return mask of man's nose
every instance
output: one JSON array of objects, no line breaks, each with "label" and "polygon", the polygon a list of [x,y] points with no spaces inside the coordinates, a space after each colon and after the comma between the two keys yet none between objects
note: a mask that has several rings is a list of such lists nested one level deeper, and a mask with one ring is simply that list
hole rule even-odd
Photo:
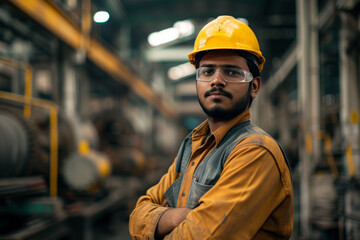
[{"label": "man's nose", "polygon": [[213,80],[212,78],[211,85],[214,86],[225,86],[226,84],[226,82],[223,76],[220,71],[221,70],[217,70],[215,74],[214,75]]}]

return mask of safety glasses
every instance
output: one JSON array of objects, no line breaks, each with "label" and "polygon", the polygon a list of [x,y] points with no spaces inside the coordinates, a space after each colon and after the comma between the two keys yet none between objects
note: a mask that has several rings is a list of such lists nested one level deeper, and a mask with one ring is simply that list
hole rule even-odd
[{"label": "safety glasses", "polygon": [[213,80],[217,73],[218,71],[221,76],[226,82],[250,82],[254,79],[251,73],[243,69],[235,67],[225,67],[221,66],[213,67],[204,66],[206,67],[199,67],[196,71],[196,80],[199,81],[206,81],[208,82]]}]

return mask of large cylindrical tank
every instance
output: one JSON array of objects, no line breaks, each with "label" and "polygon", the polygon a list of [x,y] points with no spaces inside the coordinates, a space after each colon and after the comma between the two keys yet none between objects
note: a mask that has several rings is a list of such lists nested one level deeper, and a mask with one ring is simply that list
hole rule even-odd
[{"label": "large cylindrical tank", "polygon": [[109,159],[105,155],[98,152],[94,150],[90,150],[87,144],[83,142],[84,143],[80,143],[80,147],[79,152],[74,153],[65,159],[63,168],[62,173],[64,179],[68,186],[75,190],[85,191],[90,189],[94,184],[98,184],[103,179],[109,176],[111,172],[111,164]]},{"label": "large cylindrical tank", "polygon": [[27,163],[29,160],[31,147],[30,140],[30,134],[24,122],[20,117],[13,112],[4,109],[0,109],[0,170],[1,168],[0,175],[1,178],[8,177],[13,177],[20,176],[25,170]]},{"label": "large cylindrical tank", "polygon": [[[50,142],[51,144],[49,114],[48,110],[36,108],[32,108],[31,115],[28,119],[23,116],[23,109],[19,107],[5,106],[0,105],[0,178],[19,177],[37,175],[49,176],[50,164]],[[68,120],[59,112],[57,122],[57,137],[58,149],[57,153],[58,161],[60,167],[63,159],[76,150],[75,138],[73,132],[73,128]]]}]

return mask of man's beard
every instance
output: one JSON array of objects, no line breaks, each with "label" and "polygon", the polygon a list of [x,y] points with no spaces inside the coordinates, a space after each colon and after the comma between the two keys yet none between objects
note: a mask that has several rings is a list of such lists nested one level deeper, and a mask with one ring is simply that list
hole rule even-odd
[{"label": "man's beard", "polygon": [[[216,121],[226,121],[232,119],[245,111],[249,105],[251,97],[250,92],[251,94],[251,85],[253,84],[250,84],[247,94],[237,102],[233,108],[229,109],[224,109],[220,106],[216,106],[210,109],[205,107],[199,98],[198,96],[198,99],[199,103],[206,115]],[[224,95],[232,99],[232,94],[226,91],[221,88],[215,88],[215,87],[205,93],[204,95],[205,99],[211,92],[218,91],[224,93]],[[216,100],[220,102],[222,100]]]}]

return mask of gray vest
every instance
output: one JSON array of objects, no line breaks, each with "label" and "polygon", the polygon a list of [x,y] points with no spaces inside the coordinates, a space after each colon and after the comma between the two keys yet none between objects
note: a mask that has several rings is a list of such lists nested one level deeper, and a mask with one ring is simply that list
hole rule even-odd
[{"label": "gray vest", "polygon": [[[227,133],[218,146],[213,149],[202,161],[197,168],[194,173],[188,197],[187,198],[187,203],[186,207],[192,209],[197,206],[200,198],[210,189],[215,185],[218,180],[223,169],[224,164],[232,150],[237,144],[240,141],[245,137],[254,134],[263,134],[272,137],[255,125],[250,124],[250,120],[241,123],[235,126]],[[171,185],[165,193],[168,203],[172,207],[176,207],[180,189],[185,172],[192,153],[192,133],[190,133],[184,140],[179,150],[176,163],[175,172],[181,174],[179,178]],[[285,154],[280,145],[279,146],[282,151],[288,167],[290,169],[288,161]]]}]

